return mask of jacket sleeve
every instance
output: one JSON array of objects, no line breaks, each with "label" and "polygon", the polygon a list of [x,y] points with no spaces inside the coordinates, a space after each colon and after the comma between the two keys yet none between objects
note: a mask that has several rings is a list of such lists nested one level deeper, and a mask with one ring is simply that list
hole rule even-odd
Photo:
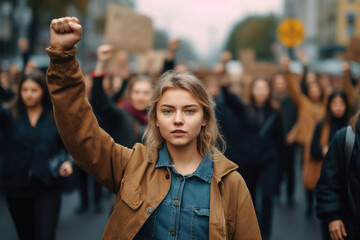
[{"label": "jacket sleeve", "polygon": [[235,114],[240,118],[244,117],[245,110],[247,109],[247,105],[237,96],[234,94],[230,93],[227,87],[225,86],[224,85],[221,89],[221,91],[224,97],[225,104],[230,107]]},{"label": "jacket sleeve", "polygon": [[124,123],[125,115],[127,114],[125,109],[122,109],[117,106],[106,94],[103,87],[103,78],[104,77],[100,76],[98,77],[93,77],[92,98],[92,105],[94,109],[95,113],[99,114],[102,118],[113,125],[117,126],[116,125]]},{"label": "jacket sleeve", "polygon": [[129,79],[128,78],[124,78],[122,83],[121,87],[118,92],[114,94],[114,96],[110,99],[116,104],[119,100],[120,98],[124,96],[125,92],[129,82]]},{"label": "jacket sleeve", "polygon": [[343,76],[344,74],[344,91],[348,99],[350,104],[354,107],[354,106],[356,102],[357,94],[359,94],[360,93],[356,93],[356,91],[352,83],[351,77],[351,73],[348,69],[348,71],[344,71]]},{"label": "jacket sleeve", "polygon": [[4,102],[11,100],[14,96],[15,98],[15,93],[11,90],[10,89],[6,90],[1,86],[0,87],[0,100],[2,101],[6,101]]},{"label": "jacket sleeve", "polygon": [[322,126],[321,122],[320,124],[319,122],[316,126],[314,131],[312,140],[311,145],[310,152],[313,158],[318,159],[323,159],[322,146],[320,146],[320,138]]},{"label": "jacket sleeve", "polygon": [[114,193],[118,192],[125,167],[132,155],[134,151],[114,143],[114,140],[103,130],[99,126],[86,96],[84,80],[76,56],[76,47],[68,51],[57,52],[48,48],[47,52],[50,58],[50,64],[47,73],[47,80],[50,94],[53,102],[55,119],[61,137],[65,146],[74,158],[76,163],[98,181]]},{"label": "jacket sleeve", "polygon": [[321,173],[316,189],[316,193],[317,203],[316,208],[317,216],[322,219],[326,220],[328,222],[333,221],[331,220],[341,219],[345,211],[345,191],[344,187],[346,178],[344,172],[345,172],[344,165],[344,153],[345,129],[337,132],[334,138],[329,147],[328,153],[326,155],[323,162]]},{"label": "jacket sleeve", "polygon": [[307,65],[303,65],[303,71],[301,81],[301,89],[303,94],[307,94],[308,89],[306,81],[308,72],[308,67]]},{"label": "jacket sleeve", "polygon": [[162,74],[166,72],[174,69],[175,65],[175,61],[174,59],[172,60],[167,60],[167,58],[164,62],[163,67],[161,72]]},{"label": "jacket sleeve", "polygon": [[291,98],[297,106],[298,108],[302,103],[302,99],[306,96],[302,93],[300,85],[293,79],[292,80],[291,73],[286,71],[284,75],[288,90]]}]

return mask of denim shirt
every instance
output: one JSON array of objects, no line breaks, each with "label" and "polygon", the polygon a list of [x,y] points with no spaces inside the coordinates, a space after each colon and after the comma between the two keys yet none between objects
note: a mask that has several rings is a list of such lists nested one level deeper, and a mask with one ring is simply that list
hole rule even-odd
[{"label": "denim shirt", "polygon": [[203,239],[209,239],[209,220],[210,198],[210,184],[213,173],[213,163],[208,157],[204,157],[197,170],[193,173],[184,176],[177,172],[174,166],[171,162],[166,144],[165,143],[159,151],[159,157],[155,168],[169,167],[171,174],[171,186],[167,195],[158,207],[152,214],[140,230],[134,239],[175,239],[180,240]]}]

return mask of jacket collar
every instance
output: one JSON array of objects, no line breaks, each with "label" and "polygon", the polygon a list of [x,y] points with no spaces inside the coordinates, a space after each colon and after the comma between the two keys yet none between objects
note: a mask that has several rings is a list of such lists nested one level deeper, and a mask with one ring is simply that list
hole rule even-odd
[{"label": "jacket collar", "polygon": [[231,161],[226,158],[218,149],[214,148],[213,151],[215,156],[220,156],[219,159],[213,161],[214,163],[214,165],[213,176],[217,183],[221,182],[221,179],[228,174],[238,168],[238,165]]},{"label": "jacket collar", "polygon": [[[199,178],[208,183],[210,184],[213,173],[213,165],[212,160],[205,156],[202,160],[200,164],[193,174],[191,174],[191,176],[195,176]],[[159,149],[158,153],[159,155],[155,168],[165,167],[169,167],[170,168],[174,171],[176,171],[175,167],[172,165],[169,153],[165,142],[162,147]]]}]

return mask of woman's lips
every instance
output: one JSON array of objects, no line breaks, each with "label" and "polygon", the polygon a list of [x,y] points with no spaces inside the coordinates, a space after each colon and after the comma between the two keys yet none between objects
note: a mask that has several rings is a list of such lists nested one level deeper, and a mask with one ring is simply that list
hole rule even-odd
[{"label": "woman's lips", "polygon": [[186,132],[182,130],[175,130],[171,132],[174,136],[182,136],[186,134]]}]

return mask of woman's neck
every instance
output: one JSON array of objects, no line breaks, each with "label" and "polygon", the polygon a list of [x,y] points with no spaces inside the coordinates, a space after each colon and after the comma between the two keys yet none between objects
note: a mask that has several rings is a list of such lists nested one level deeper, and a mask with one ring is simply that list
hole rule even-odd
[{"label": "woman's neck", "polygon": [[43,109],[43,106],[40,104],[33,107],[27,107],[26,110],[30,123],[33,127],[36,125],[39,119]]},{"label": "woman's neck", "polygon": [[172,164],[173,164],[178,172],[183,175],[191,174],[197,169],[200,164],[202,160],[202,158],[200,154],[197,149],[197,143],[195,138],[195,142],[186,145],[181,147],[170,145],[172,144],[167,144],[168,151],[171,159]]}]

